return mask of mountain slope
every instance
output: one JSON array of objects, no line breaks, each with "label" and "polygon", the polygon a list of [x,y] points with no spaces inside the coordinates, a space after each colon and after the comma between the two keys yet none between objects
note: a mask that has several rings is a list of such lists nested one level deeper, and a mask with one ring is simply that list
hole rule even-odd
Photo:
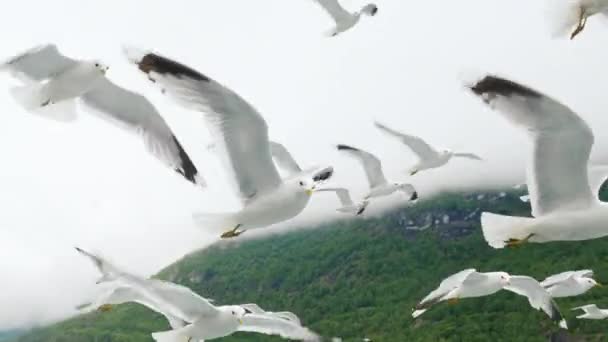
[{"label": "mountain slope", "polygon": [[[479,215],[482,210],[522,214],[530,210],[513,194],[445,195],[376,219],[343,221],[263,239],[212,247],[190,255],[162,271],[159,276],[185,285],[221,304],[254,302],[269,310],[291,310],[298,314],[305,324],[324,336],[341,336],[346,341],[368,337],[375,341],[476,341],[503,340],[546,341],[557,329],[544,314],[530,308],[525,298],[507,292],[485,298],[464,300],[456,305],[438,305],[417,320],[410,319],[411,308],[446,276],[468,267],[475,267],[481,271],[503,270],[515,274],[525,274],[540,278],[566,270],[591,267],[598,273],[600,282],[608,277],[608,239],[574,243],[535,244],[511,250],[493,250],[484,242],[479,229]],[[110,313],[85,315],[47,328],[34,331],[15,340],[21,342],[128,342],[151,341],[150,332],[169,328],[161,317],[135,305],[125,305]],[[608,289],[596,289],[581,297],[559,300],[563,313],[568,317],[571,330],[582,340],[601,341],[607,330],[605,321],[576,321],[569,307],[593,302],[608,307]],[[280,341],[264,336],[239,334],[220,341]]]}]

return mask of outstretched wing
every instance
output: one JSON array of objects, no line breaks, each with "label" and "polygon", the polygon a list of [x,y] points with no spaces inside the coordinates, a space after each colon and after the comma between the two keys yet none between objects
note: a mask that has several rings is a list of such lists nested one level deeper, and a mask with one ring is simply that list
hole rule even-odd
[{"label": "outstretched wing", "polygon": [[315,2],[331,16],[331,17],[337,24],[343,22],[348,21],[352,16],[347,10],[343,8],[337,0],[312,0]]},{"label": "outstretched wing", "polygon": [[377,157],[370,153],[347,145],[337,145],[338,150],[347,154],[355,158],[363,165],[368,181],[370,187],[373,188],[387,183],[386,179],[382,170],[382,166],[380,161]]},{"label": "outstretched wing", "polygon": [[270,147],[271,155],[278,165],[278,167],[285,170],[290,174],[294,174],[298,173],[302,171],[300,167],[290,153],[282,144],[270,141]]},{"label": "outstretched wing", "polygon": [[575,273],[574,271],[566,271],[568,272],[563,272],[558,274],[552,275],[548,277],[539,284],[545,288],[547,288],[552,286],[563,282],[571,278]]},{"label": "outstretched wing", "polygon": [[238,331],[255,332],[270,335],[278,335],[286,339],[308,341],[320,341],[319,336],[304,326],[300,325],[299,320],[295,321],[290,319],[288,315],[276,315],[273,313],[252,313],[243,315],[243,324],[238,326]]},{"label": "outstretched wing", "polygon": [[591,304],[587,305],[575,307],[571,309],[572,311],[577,310],[583,310],[585,313],[596,316],[602,316],[603,314],[603,312],[598,308],[596,304]]},{"label": "outstretched wing", "polygon": [[527,184],[529,190],[533,215],[539,217],[561,209],[574,209],[587,207],[598,198],[590,189],[588,177],[588,167],[589,157],[594,138],[593,134],[587,123],[569,108],[539,92],[514,82],[493,76],[486,76],[471,87],[472,92],[512,122],[528,132],[533,142],[527,173]]},{"label": "outstretched wing", "polygon": [[483,160],[482,158],[475,154],[471,153],[454,153],[453,156],[456,157],[466,158],[480,161]]},{"label": "outstretched wing", "polygon": [[477,273],[475,269],[466,269],[450,276],[441,282],[438,288],[433,291],[422,300],[419,303],[415,308],[419,310],[427,308],[432,305],[439,301],[450,292],[454,290],[460,286],[467,278],[473,274]]},{"label": "outstretched wing", "polygon": [[175,136],[171,129],[152,103],[148,99],[141,95],[118,86],[104,77],[97,84],[94,89],[84,94],[81,99],[85,107],[101,118],[123,129],[133,132],[141,137],[148,151],[164,164],[183,176],[186,180],[204,187],[205,183],[192,161]]},{"label": "outstretched wing", "polygon": [[42,81],[73,66],[77,61],[60,54],[57,48],[54,44],[47,44],[34,47],[20,54],[9,59],[0,65],[0,71],[8,71],[14,77],[25,83],[30,83]]},{"label": "outstretched wing", "polygon": [[556,303],[548,292],[541,285],[536,279],[525,276],[510,276],[510,285],[505,286],[504,289],[526,297],[533,308],[544,311],[551,319],[562,327],[567,329],[567,325]]},{"label": "outstretched wing", "polygon": [[104,282],[108,282],[116,280],[124,275],[124,272],[120,270],[110,263],[99,256],[88,252],[80,248],[76,247],[76,250],[81,254],[90,259],[102,275],[102,276],[97,282],[98,284]]},{"label": "outstretched wing", "polygon": [[125,50],[127,57],[156,85],[165,93],[183,107],[203,113],[203,117],[211,133],[220,157],[243,203],[247,203],[255,196],[270,192],[277,188],[282,182],[270,152],[267,124],[261,115],[247,102],[233,91],[193,69],[172,60],[155,54],[131,48]]},{"label": "outstretched wing", "polygon": [[339,199],[341,204],[343,207],[347,206],[351,206],[354,204],[350,195],[350,193],[347,189],[343,188],[322,188],[315,191],[320,192],[335,192]]},{"label": "outstretched wing", "polygon": [[407,146],[422,160],[429,159],[433,159],[438,156],[438,152],[434,148],[419,137],[402,133],[390,128],[389,127],[378,122],[375,122],[375,126],[382,131],[390,136],[395,137]]}]

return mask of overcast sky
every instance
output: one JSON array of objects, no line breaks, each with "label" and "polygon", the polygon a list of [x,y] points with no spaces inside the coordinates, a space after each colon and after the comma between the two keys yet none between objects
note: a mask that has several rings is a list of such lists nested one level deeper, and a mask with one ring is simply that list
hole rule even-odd
[{"label": "overcast sky", "polygon": [[[423,198],[441,188],[515,183],[522,177],[527,144],[524,135],[463,90],[461,76],[471,70],[499,73],[541,89],[575,108],[595,128],[596,146],[605,146],[607,137],[600,128],[607,126],[608,52],[608,27],[593,19],[576,42],[550,39],[545,19],[545,1],[515,0],[420,1],[378,0],[379,14],[333,40],[322,35],[332,24],[312,0],[155,0],[141,1],[109,0],[86,3],[76,0],[24,1],[11,2],[0,22],[0,32],[4,32],[0,56],[9,57],[38,43],[55,42],[63,53],[74,58],[97,58],[111,66],[107,76],[118,84],[143,93],[156,104],[211,185],[205,193],[188,184],[145,152],[141,141],[83,112],[77,124],[60,124],[29,114],[18,107],[5,91],[0,92],[0,152],[4,158],[0,182],[0,329],[50,321],[73,312],[72,307],[91,296],[97,274],[91,265],[72,250],[76,245],[100,252],[141,275],[151,274],[187,253],[215,239],[193,225],[190,214],[197,211],[210,212],[236,210],[238,202],[228,189],[218,161],[204,147],[209,141],[199,114],[183,110],[158,93],[122,56],[120,48],[124,43],[152,49],[189,65],[239,92],[260,111],[269,123],[271,138],[286,145],[302,165],[331,163],[337,170],[332,184],[352,187],[358,197],[364,193],[364,175],[356,163],[334,152],[333,144],[346,143],[377,153],[384,161],[387,177],[401,182],[415,158],[402,145],[378,133],[371,124],[375,118],[397,129],[422,136],[437,146],[481,154],[486,162],[455,161],[443,169],[420,173],[411,179]],[[321,209],[336,200],[320,194],[300,219],[336,216],[331,208]],[[3,75],[0,84],[7,91],[15,82]],[[361,7],[362,0],[343,0],[351,8]],[[376,206],[404,200],[397,195]]]}]

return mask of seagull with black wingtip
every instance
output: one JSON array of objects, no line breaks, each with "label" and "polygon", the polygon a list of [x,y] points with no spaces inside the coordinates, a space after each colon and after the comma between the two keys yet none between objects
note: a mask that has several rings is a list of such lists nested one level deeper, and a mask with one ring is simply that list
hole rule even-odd
[{"label": "seagull with black wingtip", "polygon": [[372,17],[378,13],[378,8],[375,4],[371,3],[364,6],[358,11],[352,13],[348,11],[342,6],[340,4],[338,0],[312,0],[316,3],[324,10],[327,12],[334,21],[336,26],[327,32],[327,36],[334,37],[352,28],[359,23],[362,15],[366,15]]},{"label": "seagull with black wingtip", "polygon": [[337,146],[338,151],[342,152],[354,158],[360,162],[364,169],[370,189],[369,193],[365,197],[366,200],[376,197],[380,197],[390,195],[398,191],[405,193],[410,201],[418,200],[418,194],[414,187],[408,183],[391,183],[387,181],[383,171],[381,161],[374,155],[368,152],[351,146],[341,144]]},{"label": "seagull with black wingtip", "polygon": [[333,174],[333,170],[324,168],[285,179],[282,179],[272,158],[267,123],[257,110],[235,92],[190,67],[154,53],[134,48],[125,48],[126,57],[143,72],[154,85],[160,87],[162,92],[183,107],[200,113],[214,140],[213,148],[221,160],[242,204],[242,209],[235,212],[211,214],[207,213],[194,215],[195,220],[202,228],[214,230],[219,229],[223,231],[222,238],[230,238],[238,236],[247,230],[265,227],[294,218],[305,209],[318,183],[326,180]]}]

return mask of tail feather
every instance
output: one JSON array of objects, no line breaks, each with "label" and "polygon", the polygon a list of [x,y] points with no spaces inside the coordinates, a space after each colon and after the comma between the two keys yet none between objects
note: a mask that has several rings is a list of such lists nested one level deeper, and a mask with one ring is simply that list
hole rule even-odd
[{"label": "tail feather", "polygon": [[481,216],[481,222],[483,234],[485,239],[492,248],[505,248],[505,241],[512,239],[525,239],[530,233],[529,229],[534,219],[532,218],[508,216],[484,212]]}]

